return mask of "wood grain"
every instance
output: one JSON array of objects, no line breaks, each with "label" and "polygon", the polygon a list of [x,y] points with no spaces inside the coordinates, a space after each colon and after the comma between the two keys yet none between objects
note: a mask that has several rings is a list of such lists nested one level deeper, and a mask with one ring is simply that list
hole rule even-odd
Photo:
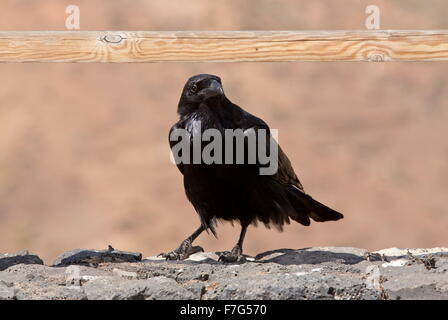
[{"label": "wood grain", "polygon": [[371,62],[394,61],[448,61],[448,30],[419,30],[413,31],[385,30],[383,31],[208,31],[195,32],[191,31],[173,32],[125,31],[71,31],[23,32],[0,32],[0,62],[112,62],[116,63],[131,62],[197,62],[201,61],[216,62],[248,62],[309,61],[362,61]]}]

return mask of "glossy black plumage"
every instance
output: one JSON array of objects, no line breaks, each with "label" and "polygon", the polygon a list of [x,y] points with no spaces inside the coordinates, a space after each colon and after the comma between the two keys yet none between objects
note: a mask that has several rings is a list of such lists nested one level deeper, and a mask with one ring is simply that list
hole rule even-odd
[{"label": "glossy black plumage", "polygon": [[[215,234],[215,224],[217,220],[239,221],[243,229],[238,243],[231,252],[223,255],[223,261],[234,261],[242,252],[242,244],[247,226],[252,223],[262,222],[267,226],[273,225],[281,230],[285,223],[289,223],[291,219],[307,226],[310,222],[310,218],[316,221],[340,220],[343,215],[325,206],[306,194],[286,155],[279,146],[278,151],[278,171],[273,175],[259,175],[260,163],[252,164],[178,164],[178,168],[183,175],[186,195],[200,217],[201,226],[197,231],[199,235],[204,230],[210,230]],[[269,132],[269,127],[264,121],[249,113],[231,102],[223,92],[220,77],[203,74],[192,77],[188,80],[184,88],[178,105],[179,121],[171,128],[170,133],[177,129],[186,129],[192,136],[199,132],[193,128],[197,128],[200,122],[201,131],[212,128],[218,130],[224,134],[225,129],[259,130],[263,129]],[[185,247],[191,247],[191,242],[198,236],[194,233],[180,248],[164,256],[171,259],[181,259],[188,256]],[[176,141],[170,141],[170,147],[174,146]]]}]

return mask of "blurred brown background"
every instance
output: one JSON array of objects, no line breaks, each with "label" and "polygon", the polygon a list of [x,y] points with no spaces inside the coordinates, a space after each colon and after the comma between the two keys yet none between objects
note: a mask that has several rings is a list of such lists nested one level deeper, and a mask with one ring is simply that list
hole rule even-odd
[{"label": "blurred brown background", "polygon": [[[181,175],[170,161],[167,134],[170,127],[177,119],[176,108],[182,86],[189,76],[199,73],[213,73],[222,77],[226,93],[231,100],[266,120],[272,128],[278,128],[282,146],[289,156],[307,191],[316,198],[344,213],[346,218],[338,223],[313,224],[309,229],[294,223],[282,233],[262,227],[250,229],[246,242],[246,253],[250,254],[281,247],[296,248],[321,245],[362,247],[366,248],[447,246],[448,212],[446,202],[448,187],[448,155],[447,126],[448,114],[447,63],[244,63],[240,64],[169,63],[161,64],[0,64],[0,253],[26,249],[41,255],[49,264],[58,253],[74,248],[106,248],[109,243],[119,249],[141,251],[146,256],[173,249],[198,225],[198,218],[184,195]],[[363,29],[367,4],[377,4],[381,7],[383,29],[448,29],[448,6],[445,0],[332,1],[264,0],[241,1],[169,0],[88,0],[82,1],[40,0],[2,0],[0,6],[0,30],[65,30],[66,5],[76,4],[81,7],[81,30],[246,30]],[[226,224],[219,226],[219,240],[203,234],[197,242],[207,250],[227,250],[235,243],[239,229]]]}]

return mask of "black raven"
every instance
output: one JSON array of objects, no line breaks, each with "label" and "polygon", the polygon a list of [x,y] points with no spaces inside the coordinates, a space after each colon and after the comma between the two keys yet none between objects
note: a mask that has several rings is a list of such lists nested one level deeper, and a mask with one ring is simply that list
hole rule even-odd
[{"label": "black raven", "polygon": [[[221,254],[220,260],[226,262],[236,262],[242,255],[243,242],[248,225],[260,221],[268,227],[272,225],[281,230],[283,225],[293,220],[306,226],[310,225],[310,218],[318,222],[338,220],[344,218],[342,214],[320,203],[307,194],[295,173],[288,158],[277,144],[277,170],[272,174],[260,174],[261,163],[258,157],[252,162],[248,161],[249,138],[246,134],[252,130],[256,133],[266,130],[268,138],[264,140],[267,146],[276,141],[270,138],[271,133],[268,124],[234,104],[225,96],[220,77],[207,74],[200,74],[190,78],[185,85],[178,106],[178,112],[180,119],[170,130],[170,146],[173,152],[180,139],[173,139],[173,132],[181,130],[187,133],[187,143],[191,152],[185,161],[175,162],[183,176],[185,190],[187,197],[194,207],[200,218],[201,226],[175,250],[161,255],[169,260],[183,260],[193,253],[203,250],[198,246],[192,246],[192,242],[205,230],[210,230],[216,237],[215,228],[216,220],[238,221],[242,228],[238,242],[232,250]],[[245,133],[244,148],[247,152],[242,163],[229,163],[224,161],[206,162],[202,159],[198,162],[193,162],[191,153],[194,153],[194,138],[204,133],[208,129],[213,129],[224,136],[226,130],[233,129]],[[203,138],[199,146],[199,152],[204,151],[205,146]],[[226,147],[221,147],[224,153],[230,150]],[[260,137],[256,135],[256,141],[260,141]],[[232,145],[232,151],[237,149]],[[267,151],[272,150],[266,146]],[[234,153],[231,159],[235,159]]]}]

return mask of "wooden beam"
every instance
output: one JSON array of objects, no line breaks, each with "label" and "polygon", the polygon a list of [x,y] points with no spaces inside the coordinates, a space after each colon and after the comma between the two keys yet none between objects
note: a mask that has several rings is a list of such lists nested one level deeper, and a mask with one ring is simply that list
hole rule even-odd
[{"label": "wooden beam", "polygon": [[423,30],[411,31],[386,30],[382,31],[205,31],[195,32],[191,31],[173,32],[129,31],[66,31],[28,32],[0,32],[0,62],[112,62],[116,63],[131,62],[196,62],[200,61],[217,62],[247,62],[314,61],[448,61],[448,30]]}]

